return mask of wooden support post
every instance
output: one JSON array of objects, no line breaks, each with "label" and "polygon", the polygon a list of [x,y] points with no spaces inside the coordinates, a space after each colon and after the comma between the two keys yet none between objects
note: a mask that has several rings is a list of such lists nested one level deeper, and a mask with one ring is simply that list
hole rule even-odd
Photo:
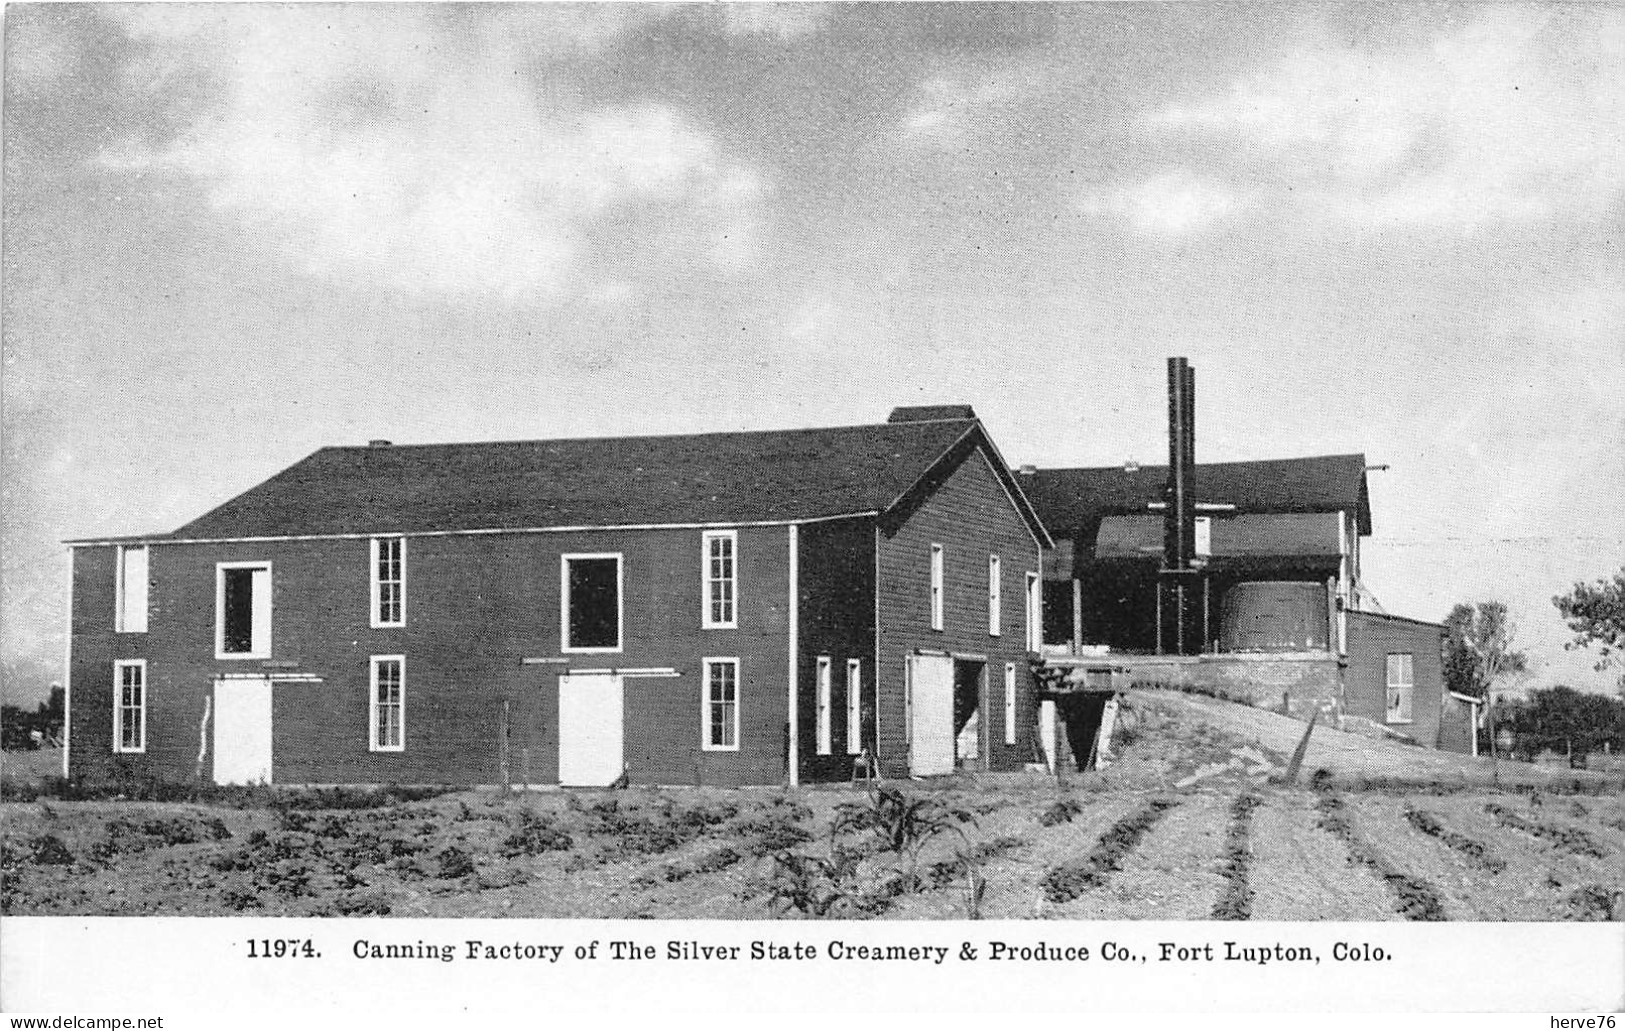
[{"label": "wooden support post", "polygon": [[1080,653],[1082,642],[1082,591],[1081,580],[1075,578],[1071,581],[1072,587],[1072,654]]},{"label": "wooden support post", "polygon": [[1156,619],[1155,623],[1156,635],[1156,655],[1164,655],[1163,640],[1163,585],[1159,578],[1156,589]]},{"label": "wooden support post", "polygon": [[502,706],[499,722],[499,759],[502,782],[504,792],[510,791],[511,787],[509,752],[509,728],[510,704],[509,700],[504,700]]}]

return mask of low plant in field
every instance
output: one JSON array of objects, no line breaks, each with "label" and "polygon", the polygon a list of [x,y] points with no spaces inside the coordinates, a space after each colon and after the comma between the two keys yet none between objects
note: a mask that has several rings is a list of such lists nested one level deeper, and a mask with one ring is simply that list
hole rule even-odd
[{"label": "low plant in field", "polygon": [[36,866],[55,865],[70,865],[75,861],[75,857],[63,841],[55,835],[42,835],[32,838],[29,842],[30,855],[28,860]]},{"label": "low plant in field", "polygon": [[434,855],[437,878],[444,880],[459,880],[475,872],[475,866],[472,855],[455,845],[449,845]]},{"label": "low plant in field", "polygon": [[1570,854],[1599,859],[1606,858],[1611,852],[1604,844],[1579,828],[1531,820],[1512,810],[1496,803],[1490,803],[1485,805],[1485,811],[1494,816],[1500,824],[1549,841]]},{"label": "low plant in field", "polygon": [[793,911],[807,918],[834,918],[870,915],[882,911],[901,891],[895,877],[884,877],[876,883],[868,883],[861,873],[861,857],[835,846],[827,857],[783,851],[774,857],[774,867],[767,880],[769,910],[779,917]]},{"label": "low plant in field", "polygon": [[837,806],[831,828],[832,838],[844,835],[869,836],[880,849],[908,857],[912,869],[924,847],[940,836],[952,834],[969,844],[962,827],[975,824],[975,816],[967,810],[951,807],[930,796],[908,796],[898,789],[887,787],[872,792],[865,801],[844,803]]},{"label": "low plant in field", "polygon": [[1264,802],[1257,794],[1237,795],[1230,807],[1230,820],[1220,872],[1226,883],[1225,890],[1211,912],[1211,918],[1221,920],[1245,920],[1251,917],[1254,894],[1250,881],[1252,854],[1250,839],[1252,812]]},{"label": "low plant in field", "polygon": [[1494,855],[1484,843],[1449,829],[1432,813],[1414,808],[1407,803],[1404,810],[1405,819],[1419,832],[1434,838],[1461,855],[1474,865],[1495,874],[1502,872],[1506,865],[1504,860]]},{"label": "low plant in field", "polygon": [[1576,921],[1606,921],[1625,920],[1625,892],[1602,885],[1592,884],[1576,889],[1567,898],[1567,918]]},{"label": "low plant in field", "polygon": [[1103,834],[1089,854],[1081,861],[1051,868],[1045,875],[1042,882],[1046,898],[1056,903],[1073,901],[1089,889],[1100,887],[1111,872],[1120,870],[1122,860],[1135,849],[1148,831],[1171,809],[1180,803],[1171,799],[1154,799],[1133,813],[1117,821]]},{"label": "low plant in field", "polygon": [[540,815],[529,809],[518,809],[509,820],[510,833],[498,847],[499,854],[506,858],[521,856],[532,856],[554,851],[566,851],[572,848],[574,843],[571,835],[556,826],[552,818]]},{"label": "low plant in field", "polygon": [[1409,921],[1439,921],[1445,919],[1442,901],[1432,885],[1395,867],[1368,845],[1355,831],[1348,819],[1342,799],[1329,791],[1323,790],[1317,803],[1321,816],[1317,825],[1340,839],[1348,851],[1351,861],[1369,868],[1382,879],[1396,899],[1397,911]]},{"label": "low plant in field", "polygon": [[1076,816],[1083,812],[1083,806],[1074,799],[1066,798],[1057,801],[1044,809],[1037,818],[1041,826],[1050,827],[1069,822]]}]

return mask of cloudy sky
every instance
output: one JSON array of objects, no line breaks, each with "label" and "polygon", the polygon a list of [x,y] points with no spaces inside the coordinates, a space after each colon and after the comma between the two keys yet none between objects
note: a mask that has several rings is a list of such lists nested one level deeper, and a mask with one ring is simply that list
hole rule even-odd
[{"label": "cloudy sky", "polygon": [[1612,681],[1569,652],[1549,597],[1625,561],[1625,81],[1625,21],[1618,6],[1069,4],[1063,5],[7,6],[5,32],[3,639],[9,698],[30,700],[61,672],[68,537],[167,531],[325,444],[502,439],[877,422],[897,403],[971,402],[1012,463],[1099,465],[1164,454],[1164,357],[1185,354],[1199,367],[1199,459],[1219,460],[1361,451],[1391,470],[1372,474],[1376,534],[1367,547],[1369,585],[1389,611],[1437,620],[1457,601],[1499,597],[1511,604],[1540,679],[1600,687]]}]

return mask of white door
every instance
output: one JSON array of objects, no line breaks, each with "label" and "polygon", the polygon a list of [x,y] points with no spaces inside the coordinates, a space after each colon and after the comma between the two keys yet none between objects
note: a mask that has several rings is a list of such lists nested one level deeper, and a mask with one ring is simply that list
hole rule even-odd
[{"label": "white door", "polygon": [[955,769],[955,742],[953,726],[954,663],[948,656],[912,656],[910,678],[912,701],[910,764],[912,776],[950,775]]},{"label": "white door", "polygon": [[559,677],[559,783],[565,786],[609,786],[622,776],[624,769],[623,740],[624,721],[622,677],[606,674],[578,674]]},{"label": "white door", "polygon": [[214,684],[214,779],[217,784],[272,783],[272,684],[268,678],[242,679],[216,680]]}]

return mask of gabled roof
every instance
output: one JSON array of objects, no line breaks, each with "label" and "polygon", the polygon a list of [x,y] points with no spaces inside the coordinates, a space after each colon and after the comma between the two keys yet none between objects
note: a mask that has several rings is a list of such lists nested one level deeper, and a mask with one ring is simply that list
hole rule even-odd
[{"label": "gabled roof", "polygon": [[[1197,502],[1234,504],[1240,513],[1354,512],[1361,536],[1371,533],[1371,517],[1363,454],[1342,455],[1261,461],[1197,464],[1195,472],[1195,495]],[[1042,470],[1020,478],[1040,518],[1059,538],[1092,541],[1102,519],[1109,515],[1145,513],[1147,503],[1162,501],[1168,473],[1167,466],[1141,466],[1131,473],[1122,466]]]},{"label": "gabled roof", "polygon": [[858,514],[882,514],[918,491],[916,486],[978,446],[986,452],[1035,532],[1047,545],[1048,535],[976,420],[941,420],[838,428],[683,435],[427,445],[326,447],[167,536],[179,540],[584,527],[718,524],[806,520]]}]

